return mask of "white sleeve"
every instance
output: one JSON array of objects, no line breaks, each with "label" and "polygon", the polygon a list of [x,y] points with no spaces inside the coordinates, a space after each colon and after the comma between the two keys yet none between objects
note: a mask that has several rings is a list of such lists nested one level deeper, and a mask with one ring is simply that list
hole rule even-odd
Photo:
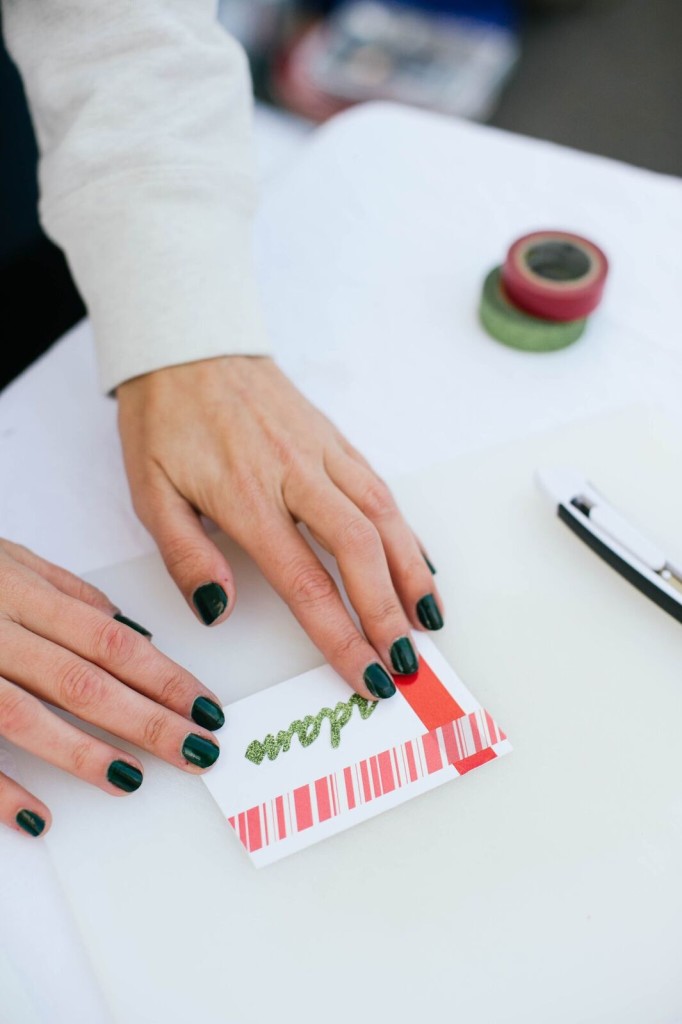
[{"label": "white sleeve", "polygon": [[44,228],[65,253],[92,320],[103,389],[108,392],[127,379],[166,366],[227,354],[267,354],[268,348],[259,312],[252,262],[251,232],[255,195],[251,134],[251,86],[245,54],[216,21],[214,1],[198,0],[3,0],[3,27],[7,45],[22,74],[40,148],[40,214]]}]

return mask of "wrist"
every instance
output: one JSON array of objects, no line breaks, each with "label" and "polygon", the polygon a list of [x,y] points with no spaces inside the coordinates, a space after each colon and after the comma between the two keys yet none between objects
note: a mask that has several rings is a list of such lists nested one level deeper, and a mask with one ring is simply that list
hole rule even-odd
[{"label": "wrist", "polygon": [[169,386],[180,385],[203,390],[205,386],[220,380],[222,387],[229,383],[231,379],[235,384],[246,382],[254,375],[276,365],[270,356],[256,356],[235,354],[219,356],[165,367],[128,379],[117,386],[114,396],[119,400],[119,404],[126,403],[130,396],[143,392],[147,394],[157,391],[164,391]]}]

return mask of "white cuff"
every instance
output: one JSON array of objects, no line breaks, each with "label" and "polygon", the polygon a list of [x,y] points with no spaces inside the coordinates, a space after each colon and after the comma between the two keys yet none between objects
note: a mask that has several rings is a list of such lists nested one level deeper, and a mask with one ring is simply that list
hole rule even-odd
[{"label": "white cuff", "polygon": [[163,172],[158,169],[134,170],[88,185],[53,204],[45,204],[42,214],[46,229],[63,245],[92,320],[102,388],[107,394],[126,380],[160,368],[228,354],[266,355],[270,352],[259,310],[252,259],[253,186],[248,182],[231,183],[212,167],[195,166]]}]

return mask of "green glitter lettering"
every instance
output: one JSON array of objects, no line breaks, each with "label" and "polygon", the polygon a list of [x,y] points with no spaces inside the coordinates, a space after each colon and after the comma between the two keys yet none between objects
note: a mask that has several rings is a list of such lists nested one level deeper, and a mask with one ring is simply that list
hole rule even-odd
[{"label": "green glitter lettering", "polygon": [[351,718],[353,707],[357,706],[361,719],[366,720],[374,712],[378,702],[369,701],[354,693],[347,702],[338,702],[334,709],[323,707],[315,717],[308,715],[302,720],[295,720],[286,731],[279,731],[276,737],[269,733],[262,742],[255,740],[249,744],[244,756],[256,765],[260,765],[266,757],[271,761],[275,760],[281,752],[288,752],[295,734],[303,748],[310,746],[319,736],[323,721],[326,717],[330,723],[331,746],[336,749],[340,743],[342,729]]}]

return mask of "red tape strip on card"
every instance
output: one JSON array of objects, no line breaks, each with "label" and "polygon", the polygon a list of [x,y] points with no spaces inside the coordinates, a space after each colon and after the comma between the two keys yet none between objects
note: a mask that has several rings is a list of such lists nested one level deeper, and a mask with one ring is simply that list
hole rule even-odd
[{"label": "red tape strip on card", "polygon": [[608,271],[608,261],[602,250],[591,241],[569,232],[545,230],[529,234],[516,241],[510,248],[502,270],[502,282],[505,293],[513,304],[536,317],[556,321],[573,321],[586,318],[598,305],[601,299]]},{"label": "red tape strip on card", "polygon": [[430,731],[462,717],[465,713],[428,664],[424,658],[420,656],[418,672],[411,676],[393,676],[398,689],[423,724]]}]

